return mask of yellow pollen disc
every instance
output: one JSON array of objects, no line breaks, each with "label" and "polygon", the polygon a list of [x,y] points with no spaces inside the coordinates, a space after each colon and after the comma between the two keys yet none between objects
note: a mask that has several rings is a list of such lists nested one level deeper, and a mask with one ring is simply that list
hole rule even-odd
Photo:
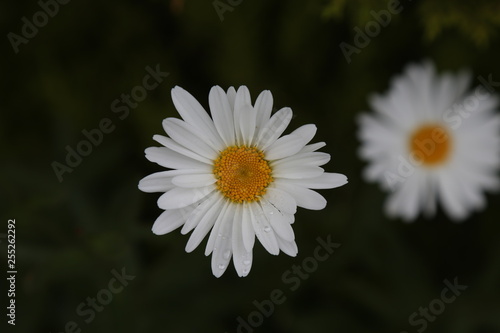
[{"label": "yellow pollen disc", "polygon": [[410,151],[414,158],[421,161],[426,166],[434,166],[445,162],[449,157],[452,147],[451,137],[450,137],[449,132],[444,126],[433,124],[427,124],[414,131],[409,141]]},{"label": "yellow pollen disc", "polygon": [[228,199],[236,203],[259,201],[262,195],[266,194],[266,188],[273,180],[269,163],[264,158],[264,153],[254,147],[240,146],[230,146],[220,153],[219,157],[214,162],[214,167],[213,172],[217,180],[216,185],[219,191]]}]

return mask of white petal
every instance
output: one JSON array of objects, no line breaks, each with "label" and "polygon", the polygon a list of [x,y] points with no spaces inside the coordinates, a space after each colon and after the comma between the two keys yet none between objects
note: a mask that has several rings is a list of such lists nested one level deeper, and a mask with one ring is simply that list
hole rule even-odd
[{"label": "white petal", "polygon": [[182,225],[186,221],[187,217],[184,211],[180,209],[174,210],[166,210],[158,217],[154,223],[151,231],[157,235],[162,235],[170,232],[176,229]]},{"label": "white petal", "polygon": [[271,145],[265,150],[266,159],[271,160],[275,160],[287,157],[295,154],[299,152],[306,144],[308,139],[299,135],[293,134],[286,135],[278,139]]},{"label": "white petal", "polygon": [[189,188],[204,187],[215,183],[216,179],[213,174],[193,174],[189,175],[185,175],[177,176],[172,179],[172,183],[177,186],[185,188]]},{"label": "white petal", "polygon": [[233,109],[228,99],[228,95],[218,86],[214,86],[210,91],[209,96],[209,104],[214,123],[217,130],[225,144],[228,146],[234,145],[236,141],[235,137],[234,126]]},{"label": "white petal", "polygon": [[292,257],[294,257],[297,255],[298,251],[298,249],[295,241],[294,240],[290,241],[286,241],[278,237],[277,240],[280,248],[283,252]]},{"label": "white petal", "polygon": [[483,188],[490,191],[495,191],[499,189],[500,182],[496,175],[495,170],[488,170],[487,168],[481,167],[467,163],[463,162],[457,165],[457,170],[460,174],[459,177],[468,179],[472,186]]},{"label": "white petal", "polygon": [[164,147],[150,147],[145,150],[146,158],[150,161],[158,164],[164,167],[174,169],[197,169],[206,172],[210,172],[211,166],[207,164],[193,159],[186,156],[173,151],[171,149]]},{"label": "white petal", "polygon": [[194,152],[193,151],[186,148],[170,138],[164,136],[158,135],[154,135],[153,138],[154,140],[168,148],[178,153],[188,157],[210,165],[214,162],[213,161]]},{"label": "white petal", "polygon": [[313,166],[309,166],[305,165],[303,166],[290,166],[292,167],[284,166],[276,167],[273,171],[273,177],[278,178],[284,178],[299,179],[317,177],[324,173],[324,168]]},{"label": "white petal", "polygon": [[386,159],[381,161],[377,160],[372,162],[372,164],[367,165],[365,169],[362,171],[362,175],[365,180],[369,182],[375,181],[377,180],[381,181],[382,188],[389,188],[390,183],[386,177],[384,176],[393,173],[395,176],[397,171],[392,169],[390,161]]},{"label": "white petal", "polygon": [[273,115],[269,121],[264,127],[259,134],[257,140],[256,145],[262,150],[264,150],[278,139],[286,128],[290,122],[292,117],[292,110],[289,108],[282,108]]},{"label": "white petal", "polygon": [[327,145],[326,144],[325,142],[319,142],[314,144],[306,145],[301,151],[302,153],[309,152],[313,152]]},{"label": "white petal", "polygon": [[401,113],[400,109],[406,107],[406,103],[402,104],[397,104],[391,100],[390,96],[384,97],[377,95],[373,95],[368,98],[368,102],[373,110],[380,114],[386,116],[393,124],[397,128],[407,129],[409,124],[415,123],[415,117],[410,111],[402,112]]},{"label": "white petal", "polygon": [[255,103],[254,108],[257,115],[256,120],[257,136],[261,130],[269,120],[271,115],[273,103],[273,98],[271,93],[268,89],[260,93]]},{"label": "white petal", "polygon": [[291,184],[286,181],[276,181],[276,187],[280,189],[289,193],[296,201],[298,206],[306,209],[315,210],[320,210],[326,207],[327,202],[325,198],[318,193],[309,189],[299,186]]},{"label": "white petal", "polygon": [[261,243],[268,252],[274,255],[279,255],[279,246],[276,237],[272,228],[261,207],[259,203],[249,205],[251,214],[252,223],[255,233],[255,234]]},{"label": "white petal", "polygon": [[252,251],[247,251],[244,245],[243,238],[242,222],[243,220],[243,205],[237,205],[235,214],[234,219],[232,235],[233,262],[238,275],[238,276],[242,277],[247,276],[251,268],[252,262]]},{"label": "white petal", "polygon": [[172,178],[176,176],[183,175],[195,175],[203,172],[199,170],[183,169],[178,170],[171,170],[159,172],[149,175],[143,178],[139,183],[139,189],[145,192],[165,192],[175,187],[175,186],[172,182]]},{"label": "white petal", "polygon": [[486,199],[482,192],[464,181],[464,179],[459,179],[459,180],[464,198],[466,198],[467,206],[470,210],[480,210],[484,208],[486,204]]},{"label": "white petal", "polygon": [[210,234],[205,248],[205,252],[204,252],[206,256],[210,255],[213,251],[215,246],[215,242],[219,233],[219,229],[221,225],[226,219],[226,213],[229,208],[231,204],[229,201],[225,200],[222,203],[222,208],[220,212],[215,221],[215,223]]},{"label": "white petal", "polygon": [[165,192],[175,187],[171,182],[172,176],[167,173],[167,171],[160,172],[154,173],[145,177],[139,181],[138,187],[141,191],[150,193],[155,192]]},{"label": "white petal", "polygon": [[293,224],[295,220],[295,216],[296,215],[292,214],[285,213],[285,214],[290,222],[290,224]]},{"label": "white petal", "polygon": [[296,154],[282,159],[281,159],[270,162],[273,167],[284,167],[284,168],[288,167],[308,165],[316,166],[320,166],[325,164],[330,161],[330,155],[326,153],[320,152],[300,152]]},{"label": "white petal", "polygon": [[193,251],[200,243],[214,225],[217,219],[219,219],[224,209],[223,201],[219,200],[216,204],[213,205],[201,219],[191,235],[186,245],[185,251],[189,253]]},{"label": "white petal", "polygon": [[449,73],[445,73],[439,77],[436,78],[436,83],[433,91],[433,102],[436,112],[442,113],[450,108],[452,104],[456,102],[457,99],[465,94],[470,84],[472,76],[470,72],[466,71],[463,71],[454,75]]},{"label": "white petal", "polygon": [[267,200],[279,210],[282,212],[289,214],[295,214],[297,209],[297,205],[295,199],[291,195],[286,192],[276,188],[268,187],[266,191],[265,198]]},{"label": "white petal", "polygon": [[217,158],[217,151],[207,144],[208,139],[204,136],[202,131],[198,130],[191,125],[183,121],[176,118],[168,118],[163,121],[163,126],[168,135],[177,142],[188,149],[210,160]]},{"label": "white petal", "polygon": [[396,127],[390,122],[387,119],[366,114],[363,114],[358,117],[358,121],[360,128],[358,135],[366,144],[366,145],[372,149],[377,149],[372,155],[376,156],[385,155],[395,150],[396,145],[398,145],[401,140],[402,135],[404,135],[402,131]]},{"label": "white petal", "polygon": [[444,209],[449,216],[453,219],[457,221],[463,220],[467,216],[467,212],[466,207],[462,202],[460,198],[460,194],[459,189],[457,185],[452,178],[448,174],[443,172],[438,179],[439,179],[439,196],[442,203]]},{"label": "white petal", "polygon": [[397,188],[394,192],[389,195],[384,205],[386,214],[390,217],[392,218],[396,218],[399,214],[399,203],[404,199],[402,189],[403,186],[404,188],[404,183],[401,187]]},{"label": "white petal", "polygon": [[238,144],[244,144],[248,145],[251,143],[254,133],[255,129],[256,115],[254,110],[251,104],[251,99],[249,91],[246,86],[240,86],[236,94],[234,109],[234,126],[237,140]]},{"label": "white petal", "polygon": [[[232,254],[232,236],[235,213],[235,205],[229,204],[226,210],[223,214],[223,218],[217,221],[211,234],[210,239],[216,233],[211,263],[213,275],[219,277],[223,274],[229,265]],[[209,248],[210,238],[205,253],[207,255],[210,253],[206,253],[213,250]]]},{"label": "white petal", "polygon": [[315,135],[317,131],[317,127],[313,124],[308,124],[300,127],[293,131],[291,134],[297,135],[302,137],[304,142],[303,146],[304,146],[309,142],[310,142]]},{"label": "white petal", "polygon": [[194,203],[202,199],[215,190],[215,186],[211,185],[206,187],[196,188],[183,188],[177,187],[163,194],[158,200],[158,207],[165,209],[175,209],[185,207]]},{"label": "white petal", "polygon": [[321,175],[317,177],[312,178],[300,179],[293,179],[287,180],[292,184],[297,185],[308,188],[315,189],[329,189],[339,187],[346,184],[348,182],[346,176],[342,174],[336,173],[326,173],[326,172]]},{"label": "white petal", "polygon": [[473,210],[479,210],[485,207],[486,202],[485,197],[482,192],[482,188],[474,182],[474,177],[469,176],[469,174],[463,172],[461,166],[455,166],[448,172],[453,179],[454,179],[459,192],[460,192],[463,206],[469,212]]},{"label": "white petal", "polygon": [[227,92],[227,96],[231,110],[234,110],[235,100],[236,96],[236,92],[235,88],[231,86],[231,87],[228,88]]},{"label": "white petal", "polygon": [[246,106],[251,105],[251,100],[250,93],[247,87],[245,86],[240,86],[237,91],[234,104],[234,108],[235,110],[240,109]]},{"label": "white petal", "polygon": [[255,118],[256,114],[252,106],[248,105],[241,108],[241,112],[239,116],[239,125],[242,139],[242,143],[248,146],[252,146],[255,129]]},{"label": "white petal", "polygon": [[174,104],[179,113],[184,120],[189,123],[202,129],[207,126],[210,126],[211,121],[206,112],[199,102],[188,92],[182,88],[176,85],[171,91],[171,96]]},{"label": "white petal", "polygon": [[243,204],[242,217],[242,234],[244,246],[246,251],[250,253],[253,249],[255,240],[255,233],[252,222],[252,218],[249,205],[245,203]]},{"label": "white petal", "polygon": [[405,222],[411,222],[417,217],[420,204],[419,197],[420,188],[422,184],[421,178],[415,173],[412,177],[408,177],[403,185],[392,195],[388,199],[386,205],[386,210],[389,216],[401,216]]},{"label": "white petal", "polygon": [[278,210],[271,204],[264,200],[261,201],[261,206],[265,215],[269,221],[271,226],[275,232],[277,237],[280,237],[287,241],[291,241],[295,239],[294,233],[292,228],[290,224],[290,221],[286,215]]},{"label": "white petal", "polygon": [[198,225],[204,217],[208,215],[209,210],[215,206],[218,207],[223,199],[223,197],[214,193],[209,196],[193,210],[186,222],[181,230],[181,234],[186,234],[198,226]]},{"label": "white petal", "polygon": [[220,149],[222,143],[218,135],[213,122],[210,118],[208,114],[198,101],[189,93],[181,87],[177,86],[171,90],[172,98],[174,105],[181,116],[186,122],[197,128],[209,137],[209,141],[216,146],[216,149]]}]

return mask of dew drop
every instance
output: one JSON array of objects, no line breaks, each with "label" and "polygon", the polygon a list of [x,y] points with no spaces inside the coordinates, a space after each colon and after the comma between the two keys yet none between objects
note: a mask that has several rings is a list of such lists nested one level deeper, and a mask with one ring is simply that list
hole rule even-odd
[{"label": "dew drop", "polygon": [[251,262],[250,260],[245,260],[244,259],[243,264],[248,266]]},{"label": "dew drop", "polygon": [[226,267],[224,264],[219,264],[218,267],[221,271],[222,270]]},{"label": "dew drop", "polygon": [[271,228],[268,226],[267,225],[264,229],[264,231],[268,233],[269,232],[271,231]]},{"label": "dew drop", "polygon": [[250,269],[246,268],[243,270],[243,274],[248,274],[249,270]]},{"label": "dew drop", "polygon": [[223,254],[223,258],[226,259],[226,260],[230,258],[231,254],[230,250],[226,250]]}]

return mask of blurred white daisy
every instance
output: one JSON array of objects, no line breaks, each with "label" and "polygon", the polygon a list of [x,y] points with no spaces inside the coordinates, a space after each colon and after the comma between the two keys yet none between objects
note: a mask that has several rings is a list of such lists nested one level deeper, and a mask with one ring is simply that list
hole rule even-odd
[{"label": "blurred white daisy", "polygon": [[384,189],[392,191],[386,203],[386,212],[391,216],[398,216],[407,221],[414,220],[421,211],[429,218],[435,214],[438,200],[447,215],[454,221],[463,220],[474,210],[482,209],[485,205],[484,190],[498,189],[499,181],[496,173],[500,164],[500,116],[495,112],[499,99],[493,94],[491,86],[478,86],[474,91],[466,92],[472,80],[469,72],[447,73],[438,76],[431,62],[420,65],[409,65],[403,75],[396,77],[385,95],[374,95],[369,102],[375,113],[361,115],[359,137],[362,142],[360,156],[370,162],[363,174],[368,181],[378,181]]},{"label": "blurred white daisy", "polygon": [[232,87],[226,92],[216,85],[211,90],[209,96],[210,116],[195,98],[181,87],[172,88],[172,98],[176,108],[183,119],[168,118],[163,121],[163,126],[169,137],[156,135],[152,138],[164,147],[148,147],[145,152],[147,159],[171,170],[155,173],[142,179],[138,188],[145,192],[166,192],[158,199],[158,206],[165,210],[154,223],[152,231],[159,235],[170,232],[182,225],[181,234],[193,231],[186,245],[186,252],[192,252],[210,232],[204,255],[212,255],[212,271],[217,278],[223,274],[232,257],[238,276],[247,276],[252,264],[252,251],[256,237],[270,254],[277,255],[280,250],[291,256],[298,254],[292,227],[297,206],[314,210],[324,209],[327,200],[311,189],[334,188],[345,184],[347,180],[343,174],[327,173],[320,166],[331,160],[329,154],[317,151],[324,143],[308,144],[317,131],[315,125],[305,125],[280,138],[292,118],[291,108],[283,108],[271,116],[273,101],[270,91],[262,91],[253,107],[248,89],[243,85],[237,91]]}]

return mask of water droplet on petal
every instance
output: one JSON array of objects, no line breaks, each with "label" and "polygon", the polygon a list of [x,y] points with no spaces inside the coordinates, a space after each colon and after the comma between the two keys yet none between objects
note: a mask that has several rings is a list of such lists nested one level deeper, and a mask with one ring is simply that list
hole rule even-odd
[{"label": "water droplet on petal", "polygon": [[267,226],[264,228],[265,233],[266,232],[270,232],[271,231],[271,227]]},{"label": "water droplet on petal", "polygon": [[231,255],[231,251],[230,250],[226,250],[223,255],[223,258],[227,260],[228,259],[229,259]]},{"label": "water droplet on petal", "polygon": [[219,264],[218,267],[221,271],[222,270],[226,267],[224,264]]},{"label": "water droplet on petal", "polygon": [[249,270],[250,269],[246,268],[243,270],[243,274],[248,274]]},{"label": "water droplet on petal", "polygon": [[248,265],[252,262],[249,260],[244,260],[243,263],[244,265]]}]

